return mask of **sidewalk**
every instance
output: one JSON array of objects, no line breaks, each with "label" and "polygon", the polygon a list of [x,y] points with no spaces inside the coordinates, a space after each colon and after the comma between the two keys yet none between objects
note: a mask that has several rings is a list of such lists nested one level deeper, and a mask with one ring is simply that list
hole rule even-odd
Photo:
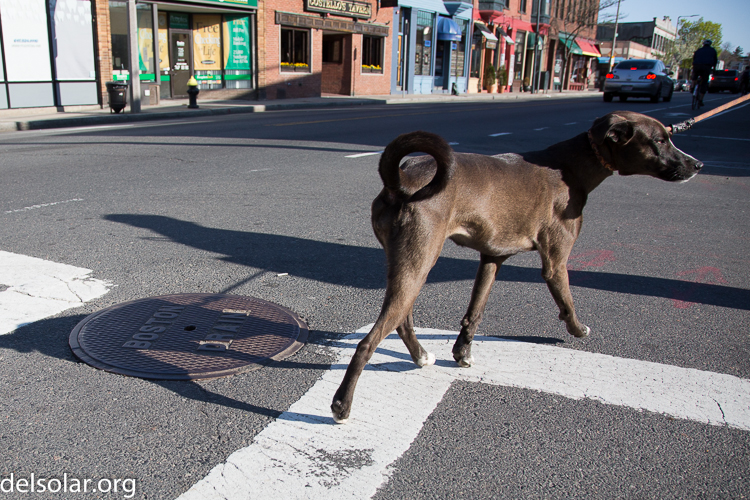
[{"label": "sidewalk", "polygon": [[312,109],[316,108],[427,103],[514,102],[544,99],[577,98],[600,98],[601,93],[594,91],[555,92],[534,94],[526,93],[478,94],[463,94],[458,96],[433,94],[419,95],[415,94],[347,97],[349,96],[329,96],[310,98],[259,101],[241,100],[201,100],[198,95],[198,109],[187,109],[188,99],[163,100],[159,105],[143,106],[140,113],[130,113],[129,106],[119,114],[112,113],[108,107],[102,109],[97,106],[80,106],[66,107],[62,112],[55,108],[35,108],[0,110],[0,132],[8,132],[112,124],[153,120],[183,118],[187,116],[199,116],[262,112],[291,109]]}]

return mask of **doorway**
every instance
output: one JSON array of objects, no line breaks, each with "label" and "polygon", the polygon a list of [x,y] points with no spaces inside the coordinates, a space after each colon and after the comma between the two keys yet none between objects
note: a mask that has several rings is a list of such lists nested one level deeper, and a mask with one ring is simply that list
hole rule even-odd
[{"label": "doorway", "polygon": [[187,97],[187,83],[190,78],[192,70],[192,34],[190,30],[182,30],[170,29],[170,59],[172,62],[172,66],[170,70],[171,76],[171,91],[172,97]]},{"label": "doorway", "polygon": [[325,94],[351,95],[352,67],[351,57],[352,43],[352,36],[347,34],[329,33],[324,33],[322,39],[322,59],[321,92]]}]

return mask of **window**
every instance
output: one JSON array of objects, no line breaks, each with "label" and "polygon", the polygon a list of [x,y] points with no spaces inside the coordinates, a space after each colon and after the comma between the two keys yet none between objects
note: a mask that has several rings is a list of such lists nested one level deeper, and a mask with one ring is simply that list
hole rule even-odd
[{"label": "window", "polygon": [[304,29],[282,28],[281,29],[281,49],[280,66],[282,72],[310,72],[310,53],[309,49],[310,31]]},{"label": "window", "polygon": [[434,14],[429,12],[418,11],[417,26],[415,60],[415,75],[422,75],[427,76],[431,75],[432,34],[434,22]]},{"label": "window", "polygon": [[384,40],[382,37],[378,37],[363,35],[362,54],[362,73],[383,73],[383,54]]},{"label": "window", "polygon": [[455,47],[453,55],[451,58],[451,76],[462,77],[464,76],[466,45],[467,31],[468,21],[461,19],[455,19],[455,21],[458,25],[462,34],[461,40],[458,42],[451,42]]},{"label": "window", "polygon": [[344,36],[334,36],[324,35],[322,43],[322,62],[325,63],[341,64],[343,60],[342,54],[343,50]]},{"label": "window", "polygon": [[519,5],[519,12],[524,13],[526,12],[527,8],[527,0],[520,0]]}]

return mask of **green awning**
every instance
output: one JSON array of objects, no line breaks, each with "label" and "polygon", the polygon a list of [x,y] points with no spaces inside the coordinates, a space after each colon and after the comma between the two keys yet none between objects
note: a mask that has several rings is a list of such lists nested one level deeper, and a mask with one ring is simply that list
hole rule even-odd
[{"label": "green awning", "polygon": [[583,52],[579,45],[575,42],[573,37],[567,34],[561,33],[559,37],[559,40],[566,45],[572,54],[579,55],[583,55]]}]

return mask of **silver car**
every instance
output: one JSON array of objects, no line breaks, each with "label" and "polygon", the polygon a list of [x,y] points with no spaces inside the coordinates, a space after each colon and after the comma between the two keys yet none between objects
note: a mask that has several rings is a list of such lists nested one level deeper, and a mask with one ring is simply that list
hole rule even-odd
[{"label": "silver car", "polygon": [[605,102],[611,102],[614,96],[619,96],[620,101],[626,101],[628,97],[648,97],[653,102],[658,102],[660,97],[666,102],[671,100],[674,89],[674,82],[670,77],[673,73],[669,71],[661,60],[655,59],[634,59],[623,61],[617,64],[611,73],[606,75],[603,90],[603,98]]}]

